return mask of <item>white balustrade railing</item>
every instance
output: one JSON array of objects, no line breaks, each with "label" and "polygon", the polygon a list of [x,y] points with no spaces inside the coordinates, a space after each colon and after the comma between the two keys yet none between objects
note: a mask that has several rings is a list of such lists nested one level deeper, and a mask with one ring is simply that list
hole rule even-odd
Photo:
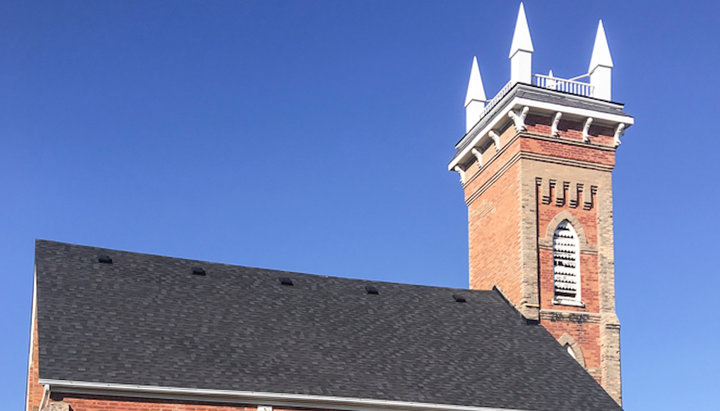
[{"label": "white balustrade railing", "polygon": [[591,97],[593,96],[594,86],[588,83],[574,80],[563,79],[539,74],[533,74],[532,76],[533,84],[539,87],[579,95]]},{"label": "white balustrade railing", "polygon": [[482,112],[478,118],[482,118],[494,108],[494,107],[507,93],[511,89],[514,84],[512,81],[509,81],[492,99],[487,102]]}]

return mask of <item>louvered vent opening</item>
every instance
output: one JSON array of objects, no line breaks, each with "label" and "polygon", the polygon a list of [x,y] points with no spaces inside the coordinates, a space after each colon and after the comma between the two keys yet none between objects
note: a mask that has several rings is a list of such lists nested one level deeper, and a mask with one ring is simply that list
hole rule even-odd
[{"label": "louvered vent opening", "polygon": [[463,303],[467,302],[466,301],[466,298],[463,296],[455,294],[452,295],[452,296],[456,302]]},{"label": "louvered vent opening", "polygon": [[577,235],[571,224],[566,220],[559,224],[554,233],[553,244],[554,284],[554,290],[556,299],[562,299],[577,300],[579,293],[579,247]]},{"label": "louvered vent opening", "polygon": [[109,255],[103,254],[99,255],[98,256],[98,262],[104,264],[111,264],[113,263],[112,259]]},{"label": "louvered vent opening", "polygon": [[366,285],[365,287],[367,294],[372,295],[379,295],[379,293],[378,289],[374,286],[370,285]]}]

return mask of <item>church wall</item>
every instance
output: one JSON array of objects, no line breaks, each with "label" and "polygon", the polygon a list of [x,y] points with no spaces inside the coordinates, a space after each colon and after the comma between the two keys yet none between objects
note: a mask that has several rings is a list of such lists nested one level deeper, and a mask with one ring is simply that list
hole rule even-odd
[{"label": "church wall", "polygon": [[[559,122],[559,137],[552,136],[552,117],[540,114],[529,114],[526,119],[526,130],[519,132],[508,122],[501,126],[501,149],[496,153],[493,145],[482,151],[483,167],[474,162],[466,170],[465,197],[468,208],[470,255],[470,288],[487,289],[497,285],[525,317],[539,321],[557,340],[573,342],[573,349],[580,352],[579,361],[616,401],[621,402],[619,344],[619,322],[614,311],[614,266],[613,261],[611,172],[615,164],[614,130],[601,124],[592,125],[589,129],[590,144],[583,142],[584,122],[566,119]],[[555,227],[565,218],[569,218],[580,236],[581,296],[584,307],[554,304],[552,237]]]},{"label": "church wall", "polygon": [[[501,141],[505,143],[500,152],[479,171],[476,164],[469,171],[474,172],[465,187],[466,201],[468,205],[470,289],[490,289],[494,286],[499,287],[512,302],[519,301],[522,297],[520,279],[517,274],[521,269],[520,248],[521,242],[520,193],[521,189],[519,168],[517,164],[504,168],[519,151],[520,146],[517,141],[513,142],[508,141],[514,133],[509,127],[501,136]],[[495,151],[494,145],[487,151]]]},{"label": "church wall", "polygon": [[38,384],[39,372],[38,364],[39,362],[38,341],[37,324],[36,318],[33,318],[32,325],[32,333],[30,352],[30,363],[28,368],[27,385],[27,401],[28,409],[25,411],[32,411],[36,410],[40,403],[42,398],[44,387]]},{"label": "church wall", "polygon": [[[258,411],[258,405],[244,404],[229,404],[193,401],[138,398],[66,394],[56,394],[51,397],[54,403],[69,406],[69,411],[147,411],[152,410],[161,411]],[[330,411],[330,409],[273,407],[272,411],[299,411],[303,410]]]},{"label": "church wall", "polygon": [[[553,158],[538,157],[523,162],[522,170],[529,185],[531,179],[535,181],[535,189],[532,194],[534,214],[527,212],[526,218],[535,220],[537,231],[538,288],[540,307],[539,319],[541,324],[558,340],[567,335],[577,343],[584,359],[586,369],[608,392],[616,401],[621,402],[619,347],[619,335],[617,331],[619,324],[614,311],[614,271],[612,248],[612,202],[611,171],[614,164],[614,150],[591,146],[577,147],[542,139],[525,138],[523,148],[536,153],[540,152]],[[569,219],[578,233],[580,243],[581,297],[584,307],[553,304],[554,289],[553,274],[552,238],[555,227],[565,218]],[[563,156],[551,153],[561,151]]]},{"label": "church wall", "polygon": [[470,289],[489,289],[497,285],[511,301],[517,301],[521,299],[519,279],[517,274],[520,270],[520,254],[519,175],[519,170],[517,166],[510,168],[503,176],[480,197],[469,206],[469,218],[471,222],[469,230],[470,254]]},{"label": "church wall", "polygon": [[[558,124],[558,137],[583,142],[582,131],[584,126],[582,122],[574,120],[561,119]],[[528,131],[529,132],[550,136],[552,132],[552,117],[532,114],[527,116],[525,123]],[[593,144],[612,147],[614,146],[614,131],[611,127],[606,127],[596,124],[590,126],[588,134]]]},{"label": "church wall", "polygon": [[557,306],[552,303],[554,291],[554,284],[553,261],[552,250],[541,249],[539,258],[540,262],[540,300],[541,310],[548,309],[556,309],[560,308],[566,311],[599,313],[599,280],[597,266],[597,255],[581,253],[580,263],[582,272],[581,275],[581,297],[584,307],[566,306]]},{"label": "church wall", "polygon": [[600,341],[601,327],[599,323],[599,317],[595,315],[580,314],[564,315],[560,313],[543,313],[541,324],[559,341],[564,334],[568,335],[579,344],[585,362],[584,366],[588,372],[599,384],[603,385],[601,368],[602,355]]}]

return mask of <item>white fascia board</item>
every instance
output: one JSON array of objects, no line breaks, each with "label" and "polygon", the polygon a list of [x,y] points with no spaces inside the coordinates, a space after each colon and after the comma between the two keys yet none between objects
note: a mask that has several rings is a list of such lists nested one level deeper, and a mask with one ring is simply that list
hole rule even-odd
[{"label": "white fascia board", "polygon": [[563,114],[569,114],[584,118],[591,117],[595,120],[603,120],[606,122],[615,124],[618,123],[625,123],[627,128],[634,123],[634,118],[628,115],[621,115],[601,112],[593,110],[573,107],[557,104],[544,102],[540,102],[535,100],[520,98],[516,98],[511,106],[528,106],[532,109],[538,109],[545,110],[549,112],[563,112]]},{"label": "white fascia board", "polygon": [[227,390],[199,389],[104,383],[47,379],[40,379],[40,384],[49,384],[54,392],[104,395],[176,400],[194,400],[214,402],[258,404],[275,406],[317,408],[325,408],[330,407],[337,410],[360,411],[387,411],[391,410],[422,411],[523,411],[510,409],[453,405],[357,398],[310,395]]},{"label": "white fascia board", "polygon": [[615,124],[620,123],[626,124],[626,128],[634,124],[634,118],[627,115],[621,115],[580,108],[528,99],[518,97],[514,97],[505,107],[503,110],[494,115],[496,121],[487,124],[471,141],[460,153],[455,156],[448,166],[448,170],[452,171],[456,165],[457,165],[471,154],[471,150],[479,145],[489,132],[493,128],[497,125],[498,121],[505,118],[510,110],[519,107],[529,106],[533,111],[538,109],[552,113],[560,112],[574,116],[583,118],[592,117],[593,119]]}]

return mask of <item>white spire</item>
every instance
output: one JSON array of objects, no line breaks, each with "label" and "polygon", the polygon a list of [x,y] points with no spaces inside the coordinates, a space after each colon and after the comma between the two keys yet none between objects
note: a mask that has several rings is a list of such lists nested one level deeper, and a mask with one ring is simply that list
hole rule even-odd
[{"label": "white spire", "polygon": [[592,73],[598,65],[613,68],[613,64],[602,20],[600,20],[598,24],[593,50],[588,72]]},{"label": "white spire", "polygon": [[523,3],[521,3],[519,8],[510,51],[509,58],[512,58],[515,53],[520,50],[526,51],[531,53],[534,51],[527,21]]},{"label": "white spire", "polygon": [[511,83],[515,83],[520,82],[530,84],[532,80],[532,54],[534,50],[531,39],[526,17],[523,3],[521,3],[519,9],[509,56],[511,61]]},{"label": "white spire", "polygon": [[466,114],[466,131],[468,131],[477,123],[484,108],[486,100],[486,97],[476,57],[474,57],[471,70],[465,102]]},{"label": "white spire", "polygon": [[486,96],[479,69],[476,56],[474,57],[470,74],[465,103],[466,108],[470,102],[474,100],[486,101]]},{"label": "white spire", "polygon": [[611,94],[612,72],[613,62],[610,53],[602,21],[600,20],[598,26],[592,55],[589,67],[590,82],[593,87],[593,97],[611,101]]}]

